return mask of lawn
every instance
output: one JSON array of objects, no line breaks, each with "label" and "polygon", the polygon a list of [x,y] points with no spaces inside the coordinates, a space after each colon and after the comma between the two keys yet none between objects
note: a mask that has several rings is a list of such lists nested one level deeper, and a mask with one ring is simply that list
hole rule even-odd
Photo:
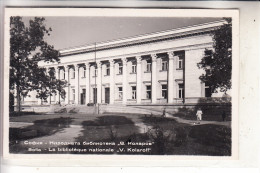
[{"label": "lawn", "polygon": [[[85,154],[136,154],[159,155],[200,155],[227,156],[231,156],[231,128],[226,126],[210,124],[200,125],[192,125],[178,122],[173,119],[160,117],[131,114],[86,115],[73,114],[55,114],[51,115],[25,115],[18,117],[11,117],[10,122],[29,122],[33,124],[24,127],[16,128],[10,128],[10,152],[15,153],[30,153],[27,146],[22,145],[23,141],[38,141],[52,139],[60,140],[61,136],[65,136],[65,140],[73,142],[79,142],[81,145],[73,145],[61,146],[68,148],[86,149]],[[79,154],[78,150],[67,150],[62,152],[56,151],[59,146],[55,146],[56,152],[51,153],[72,153]],[[76,126],[80,130],[71,133]],[[47,149],[40,153],[50,153]],[[85,144],[90,142],[95,142],[97,143]],[[45,148],[50,146],[41,146]],[[97,152],[95,149],[101,149]],[[110,143],[108,146],[106,143]],[[92,149],[96,151],[94,153]]]}]

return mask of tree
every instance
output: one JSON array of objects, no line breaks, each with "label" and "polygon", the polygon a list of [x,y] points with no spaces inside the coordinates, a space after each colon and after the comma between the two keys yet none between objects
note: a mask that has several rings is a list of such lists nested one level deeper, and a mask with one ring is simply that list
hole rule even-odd
[{"label": "tree", "polygon": [[47,77],[46,68],[38,66],[39,61],[50,62],[59,62],[58,51],[54,49],[54,47],[48,44],[44,39],[45,37],[50,35],[51,28],[46,28],[44,23],[45,19],[41,17],[36,17],[32,20],[29,21],[29,26],[27,27],[22,20],[21,16],[15,16],[10,18],[10,91],[16,90],[17,109],[20,113],[21,107],[21,96],[26,97],[30,91],[35,90],[38,92],[38,96],[44,98],[47,93],[43,90],[51,86],[47,86],[49,83],[49,77]]},{"label": "tree", "polygon": [[204,53],[204,56],[201,61],[197,64],[200,69],[205,69],[205,74],[200,75],[200,80],[210,86],[212,92],[218,92],[219,89],[222,92],[227,92],[227,90],[231,89],[231,82],[232,60],[232,22],[231,18],[225,18],[226,22],[226,23],[219,27],[214,30],[212,34],[213,38],[213,50],[206,49]]}]

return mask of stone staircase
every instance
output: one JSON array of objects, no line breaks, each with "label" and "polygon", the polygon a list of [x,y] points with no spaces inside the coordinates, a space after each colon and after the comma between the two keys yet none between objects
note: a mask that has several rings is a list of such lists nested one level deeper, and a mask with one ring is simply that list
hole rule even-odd
[{"label": "stone staircase", "polygon": [[50,113],[70,113],[89,114],[95,114],[99,111],[100,114],[113,113],[120,114],[118,113],[131,114],[145,114],[149,115],[152,114],[157,116],[161,116],[162,115],[162,111],[158,110],[146,109],[139,107],[128,106],[122,105],[107,105],[101,104],[103,105],[95,106],[77,105],[71,105],[61,106],[55,105],[57,106],[52,106],[51,109]]},{"label": "stone staircase", "polygon": [[100,105],[100,113],[118,113],[135,114],[146,114],[150,115],[151,114],[155,115],[160,116],[162,115],[162,111],[153,110],[149,109],[137,108],[137,107],[121,105]]}]

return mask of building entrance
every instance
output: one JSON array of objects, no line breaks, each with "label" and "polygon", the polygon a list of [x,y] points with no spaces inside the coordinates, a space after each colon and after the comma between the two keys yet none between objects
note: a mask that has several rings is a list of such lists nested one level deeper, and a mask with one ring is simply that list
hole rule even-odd
[{"label": "building entrance", "polygon": [[93,88],[93,103],[96,104],[97,102],[97,88]]},{"label": "building entrance", "polygon": [[110,88],[105,88],[105,103],[109,104],[110,100]]},{"label": "building entrance", "polygon": [[85,102],[86,98],[85,100],[86,94],[86,89],[83,89],[81,95],[81,104],[84,105],[85,103]]}]

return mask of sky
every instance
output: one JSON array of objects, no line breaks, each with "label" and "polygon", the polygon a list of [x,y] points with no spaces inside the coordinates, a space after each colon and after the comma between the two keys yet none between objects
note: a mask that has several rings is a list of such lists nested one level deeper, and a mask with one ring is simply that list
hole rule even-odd
[{"label": "sky", "polygon": [[54,48],[58,50],[74,47],[77,47],[90,44],[97,42],[107,41],[117,39],[156,32],[161,31],[182,27],[204,23],[213,21],[220,20],[220,18],[179,18],[165,17],[161,18],[149,17],[45,17],[45,22],[47,27],[51,27],[52,29],[51,35],[45,38],[49,44],[54,45]]}]

